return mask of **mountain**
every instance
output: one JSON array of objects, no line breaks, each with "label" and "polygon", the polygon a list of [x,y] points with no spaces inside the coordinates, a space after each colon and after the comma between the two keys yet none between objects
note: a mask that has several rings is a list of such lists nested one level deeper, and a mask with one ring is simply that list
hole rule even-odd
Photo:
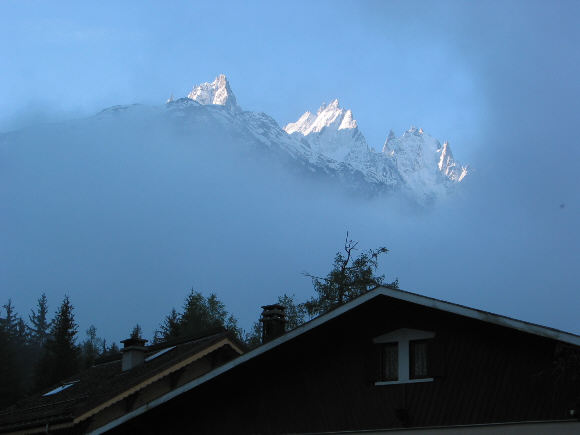
[{"label": "mountain", "polygon": [[412,127],[397,138],[391,129],[381,153],[369,147],[354,118],[351,111],[341,108],[337,99],[327,105],[323,104],[315,115],[307,110],[296,122],[287,124],[283,129],[291,136],[306,142],[314,152],[324,155],[338,162],[342,162],[361,172],[369,183],[406,191],[419,200],[431,200],[446,194],[467,175],[467,168],[455,161],[448,142],[441,143],[421,129]]},{"label": "mountain", "polygon": [[211,83],[205,83],[195,86],[188,96],[188,98],[204,105],[211,104],[224,106],[231,110],[237,110],[238,108],[235,96],[232,91],[225,75],[221,74]]},{"label": "mountain", "polygon": [[[313,176],[339,182],[346,190],[369,196],[388,194],[400,191],[420,203],[433,201],[449,194],[467,175],[467,168],[455,161],[448,142],[441,143],[421,129],[412,127],[398,137],[390,130],[381,152],[369,146],[350,110],[341,107],[337,98],[328,104],[323,104],[315,114],[307,111],[296,121],[281,128],[275,120],[266,114],[246,111],[239,106],[226,76],[221,74],[214,81],[195,85],[187,97],[176,99],[170,98],[160,110],[181,128],[186,125],[204,130],[204,134],[225,135],[224,141],[235,143],[240,147],[248,150],[258,150],[259,155],[274,156],[284,162],[289,169]],[[101,112],[100,116],[115,112],[146,110],[135,106],[116,106]]]},{"label": "mountain", "polygon": [[315,115],[307,111],[294,123],[287,124],[284,128],[287,134],[306,137],[309,144],[314,151],[338,161],[349,161],[351,156],[370,151],[365,139],[358,129],[357,122],[353,118],[351,111],[340,108],[337,98],[328,105],[323,104]]}]

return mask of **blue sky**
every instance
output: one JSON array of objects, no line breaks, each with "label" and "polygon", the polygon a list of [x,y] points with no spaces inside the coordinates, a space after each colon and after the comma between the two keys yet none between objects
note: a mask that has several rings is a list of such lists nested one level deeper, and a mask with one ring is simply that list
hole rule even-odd
[{"label": "blue sky", "polygon": [[[213,80],[218,73],[226,73],[242,108],[266,112],[283,125],[335,98],[352,111],[370,145],[380,149],[390,128],[398,134],[413,124],[442,140],[449,140],[455,157],[473,169],[464,195],[471,199],[454,207],[452,221],[457,231],[447,239],[446,217],[440,209],[432,213],[442,218],[413,226],[421,217],[388,223],[392,232],[408,231],[417,248],[404,244],[404,237],[372,236],[380,217],[372,216],[357,227],[362,246],[395,245],[389,260],[408,290],[434,289],[436,296],[580,333],[576,312],[580,309],[578,255],[580,208],[579,168],[580,148],[575,130],[580,107],[579,2],[496,1],[482,2],[385,1],[297,2],[51,2],[0,1],[0,133],[48,121],[85,117],[111,105],[132,103],[161,104],[172,94],[184,97],[196,83]],[[42,281],[29,281],[18,296],[13,292],[25,273],[25,241],[22,246],[0,248],[1,257],[10,261],[10,277],[0,282],[0,300],[14,297],[21,312],[25,312],[39,294]],[[300,247],[291,249],[284,261],[292,255],[291,272],[298,276],[302,269],[323,274],[347,227],[337,223],[331,232],[320,235],[326,250],[318,256],[306,255],[311,263],[299,261]],[[59,278],[70,291],[78,307],[91,303],[73,292],[82,280],[63,279],[70,270],[62,269],[50,284],[54,303],[60,298]],[[166,278],[174,266],[168,263],[155,278],[160,285],[167,281],[182,293],[192,280],[186,276]],[[116,271],[108,278],[129,287],[136,282]],[[294,288],[303,297],[311,290],[307,281],[303,288]],[[50,270],[52,264],[30,264],[26,267]],[[177,305],[184,295],[175,290],[171,300]],[[461,287],[478,289],[470,297],[461,292]],[[272,219],[278,219],[288,211],[280,204],[280,215],[273,212]],[[246,325],[255,314],[240,313]],[[315,237],[316,229],[304,227],[308,236]],[[210,278],[197,278],[203,285],[210,285]],[[282,266],[266,260],[273,270]],[[84,322],[92,315],[85,307]],[[276,231],[282,231],[283,224],[275,222]],[[449,260],[429,262],[436,256]],[[416,250],[423,250],[425,257],[416,256]],[[49,251],[49,241],[40,252]],[[230,292],[228,302],[236,301]]]},{"label": "blue sky", "polygon": [[487,129],[499,92],[537,92],[542,102],[561,97],[551,91],[569,93],[578,67],[576,52],[578,4],[573,2],[455,2],[220,2],[218,6],[208,2],[82,2],[3,2],[0,6],[0,43],[2,78],[0,85],[0,129],[7,130],[32,117],[42,119],[92,113],[113,104],[140,102],[154,104],[164,101],[169,95],[184,96],[194,84],[212,79],[219,73],[226,73],[242,107],[270,114],[282,125],[297,118],[304,110],[316,110],[321,103],[338,97],[344,107],[351,108],[371,146],[380,147],[391,127],[398,133],[412,125],[419,125],[438,138],[451,141],[466,160],[472,160],[481,144],[481,133]]},{"label": "blue sky", "polygon": [[398,133],[412,124],[420,125],[437,136],[465,142],[473,141],[473,129],[479,129],[487,107],[483,80],[476,56],[465,53],[462,42],[447,34],[465,30],[457,21],[477,19],[477,12],[462,5],[437,6],[433,3],[331,2],[223,2],[219,4],[188,2],[157,3],[153,2],[103,2],[89,4],[74,2],[3,2],[0,34],[3,78],[1,85],[0,125],[7,128],[18,122],[18,115],[23,113],[49,117],[79,113],[88,114],[114,104],[139,102],[154,104],[164,101],[170,94],[185,95],[194,84],[212,79],[219,73],[226,73],[242,107],[269,113],[281,124],[295,120],[304,110],[316,110],[322,102],[339,98],[342,105],[352,109],[371,145],[380,147],[391,127]]}]

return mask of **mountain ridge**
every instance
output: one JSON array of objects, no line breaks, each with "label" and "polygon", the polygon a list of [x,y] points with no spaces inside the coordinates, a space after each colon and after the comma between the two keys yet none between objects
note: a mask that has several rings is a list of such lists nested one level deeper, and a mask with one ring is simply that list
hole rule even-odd
[{"label": "mountain ridge", "polygon": [[[398,137],[391,129],[380,152],[369,146],[354,117],[352,110],[341,107],[338,99],[322,104],[315,113],[305,111],[295,122],[288,123],[281,129],[290,137],[290,141],[282,137],[279,131],[273,131],[281,127],[271,118],[264,114],[244,111],[237,105],[237,101],[225,74],[220,74],[213,82],[196,85],[188,98],[202,105],[210,105],[223,106],[231,112],[238,112],[237,118],[245,119],[247,127],[254,131],[257,139],[261,141],[260,135],[264,134],[282,141],[279,145],[294,157],[305,160],[312,164],[325,166],[327,170],[358,173],[375,190],[405,190],[420,201],[431,200],[448,195],[468,174],[468,167],[455,160],[448,141],[440,142],[419,128],[411,127]],[[264,116],[268,117],[268,122],[264,123]],[[262,125],[256,128],[255,121]]]},{"label": "mountain ridge", "polygon": [[[369,146],[351,110],[342,108],[336,98],[328,104],[323,103],[314,115],[308,110],[294,122],[287,123],[283,128],[270,116],[261,112],[244,111],[239,105],[226,76],[220,73],[214,81],[196,85],[186,97],[175,99],[171,98],[158,109],[180,122],[214,123],[223,131],[247,143],[256,145],[310,173],[340,180],[346,189],[371,196],[401,192],[419,203],[429,203],[448,196],[468,174],[468,168],[455,161],[449,142],[440,142],[419,128],[412,127],[397,137],[391,129],[380,152]],[[99,114],[120,113],[127,110],[137,110],[133,104],[124,108],[117,106],[104,110]]]}]

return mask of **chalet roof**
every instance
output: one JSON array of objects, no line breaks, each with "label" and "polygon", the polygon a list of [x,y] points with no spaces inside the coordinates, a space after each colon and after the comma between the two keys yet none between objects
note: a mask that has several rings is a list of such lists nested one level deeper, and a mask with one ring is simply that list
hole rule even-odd
[{"label": "chalet roof", "polygon": [[130,395],[183,367],[183,364],[197,360],[219,347],[229,345],[239,353],[243,353],[243,346],[222,328],[217,328],[202,335],[163,343],[147,347],[147,357],[144,364],[127,371],[121,371],[121,354],[102,359],[89,368],[34,396],[22,400],[11,407],[0,412],[0,432],[10,431],[12,429],[24,429],[23,422],[30,428],[48,424],[53,425],[61,423],[77,423],[124,399]]},{"label": "chalet roof", "polygon": [[136,409],[103,427],[101,431],[95,433],[101,433],[135,417],[154,407],[162,404],[222,374],[311,330],[377,297],[387,297],[481,321],[570,344],[580,347],[580,336],[555,329],[460,305],[402,290],[380,286],[363,295],[331,311],[316,318],[281,336],[258,347],[197,378],[150,402],[145,406]]}]

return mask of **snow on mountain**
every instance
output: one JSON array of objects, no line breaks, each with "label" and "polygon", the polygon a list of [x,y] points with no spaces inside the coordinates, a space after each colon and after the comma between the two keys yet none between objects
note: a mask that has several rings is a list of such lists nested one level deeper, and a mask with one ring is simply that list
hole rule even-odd
[{"label": "snow on mountain", "polygon": [[412,127],[401,136],[397,138],[391,131],[383,148],[382,154],[394,161],[397,169],[404,181],[407,188],[418,194],[443,196],[452,185],[462,180],[467,175],[467,168],[459,165],[453,158],[448,142],[443,144],[419,128]]},{"label": "snow on mountain", "polygon": [[368,152],[369,148],[363,135],[359,132],[356,120],[353,119],[351,111],[340,108],[337,98],[328,105],[324,104],[318,109],[316,116],[306,111],[297,122],[288,124],[283,129],[289,134],[299,138],[303,136],[307,137],[307,141],[313,150],[337,161],[348,162],[356,154]]},{"label": "snow on mountain", "polygon": [[351,111],[340,107],[337,98],[329,104],[322,104],[315,115],[307,110],[296,122],[287,124],[283,129],[269,116],[263,113],[244,111],[239,107],[226,77],[222,73],[213,82],[196,85],[187,97],[168,101],[166,107],[173,114],[205,122],[218,122],[222,131],[232,131],[231,135],[243,141],[264,147],[279,156],[283,156],[309,172],[330,176],[372,193],[404,191],[420,202],[431,201],[447,194],[454,185],[462,181],[467,174],[467,169],[455,161],[448,142],[441,143],[421,129],[411,128],[398,137],[390,130],[381,152],[369,147]]},{"label": "snow on mountain", "polygon": [[454,159],[449,144],[446,140],[441,148],[437,149],[440,154],[438,166],[439,170],[444,174],[451,180],[454,181],[461,182],[468,172],[467,167],[460,167],[458,163]]},{"label": "snow on mountain", "polygon": [[338,130],[347,129],[356,129],[357,125],[356,120],[353,120],[351,111],[340,108],[338,98],[327,105],[323,103],[315,116],[308,111],[303,114],[297,122],[288,124],[284,129],[287,133],[291,134],[297,132],[307,135],[313,132],[317,133],[322,131],[325,127],[337,127]]},{"label": "snow on mountain", "polygon": [[454,159],[447,141],[442,145],[435,139],[421,130],[413,127],[397,138],[391,129],[380,153],[369,147],[350,110],[345,110],[339,106],[338,99],[328,105],[323,104],[314,116],[311,112],[305,112],[296,122],[287,124],[284,129],[287,133],[308,143],[312,150],[336,161],[344,163],[361,172],[369,182],[387,185],[400,184],[399,188],[409,191],[415,196],[422,199],[429,199],[446,194],[453,183],[460,182],[467,174],[467,169],[460,166]]},{"label": "snow on mountain", "polygon": [[192,91],[189,93],[188,98],[197,102],[203,105],[212,104],[225,106],[231,109],[237,108],[237,104],[235,96],[230,88],[228,80],[224,74],[220,74],[212,83],[203,83],[194,87]]}]

